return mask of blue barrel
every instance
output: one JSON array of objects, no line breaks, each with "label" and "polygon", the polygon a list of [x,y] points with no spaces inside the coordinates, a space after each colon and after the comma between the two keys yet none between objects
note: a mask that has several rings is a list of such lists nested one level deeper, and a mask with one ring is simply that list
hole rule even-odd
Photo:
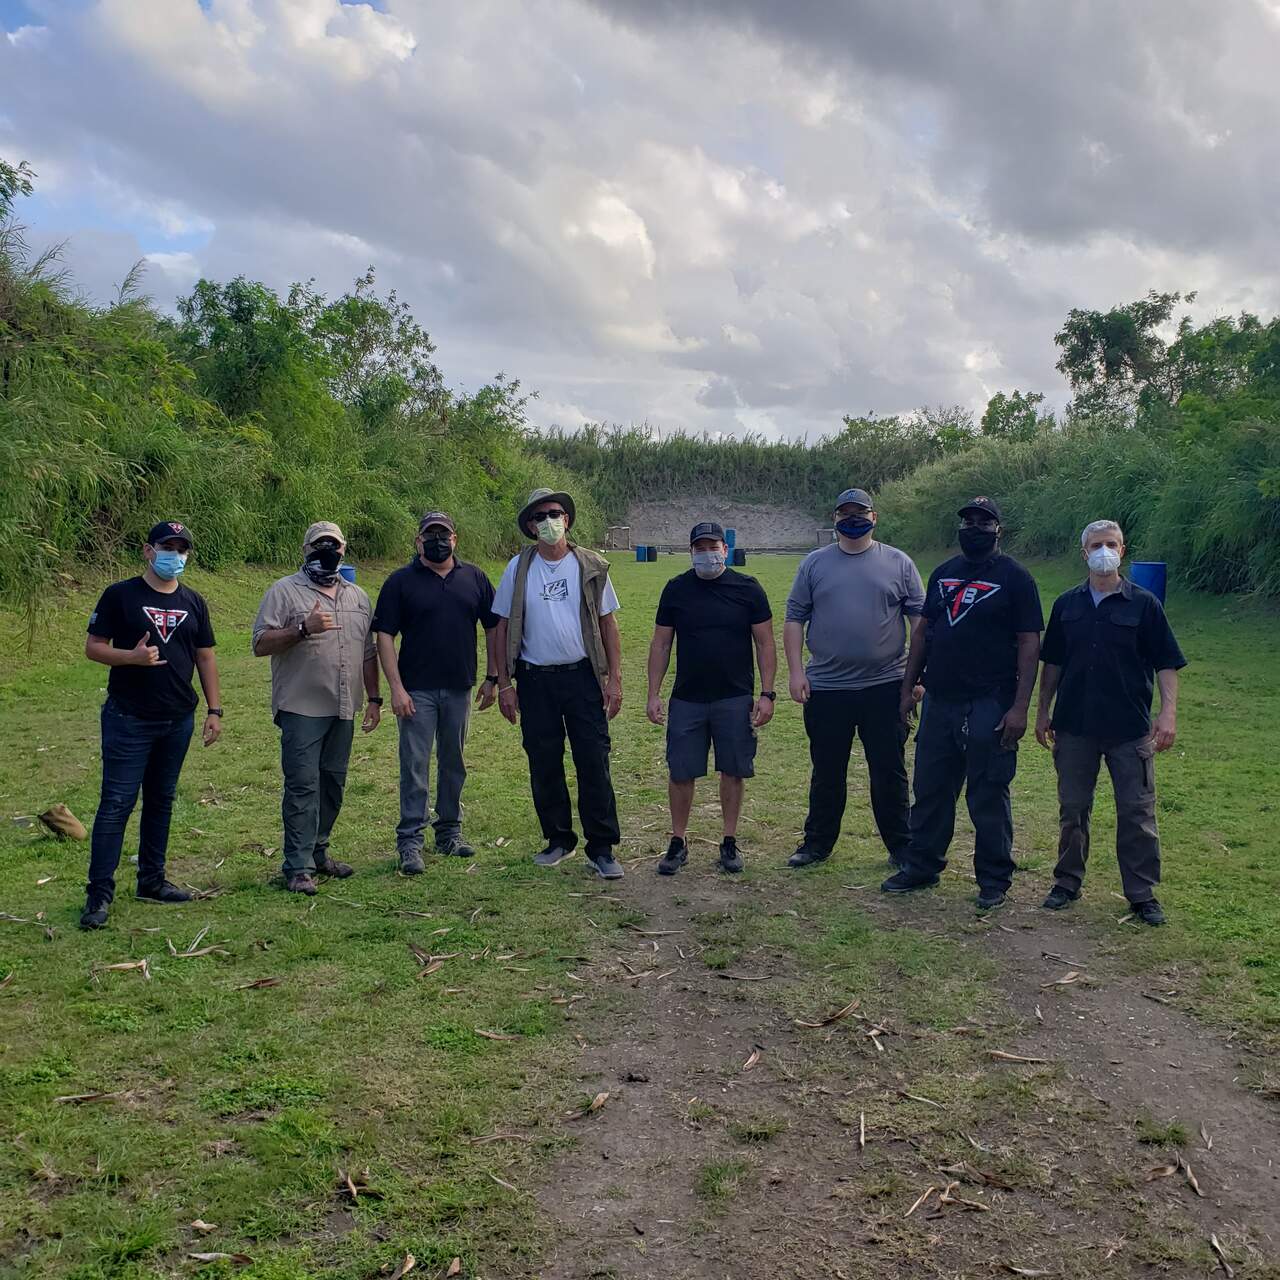
[{"label": "blue barrel", "polygon": [[646,545],[640,544],[635,549],[635,556],[636,562],[641,563],[646,562],[647,558],[648,549]]},{"label": "blue barrel", "polygon": [[648,545],[646,548],[646,560],[649,562],[656,562],[658,554],[656,545]]},{"label": "blue barrel", "polygon": [[356,581],[356,568],[353,564],[344,563],[339,566],[339,573],[346,581],[354,584]]},{"label": "blue barrel", "polygon": [[1132,582],[1154,594],[1163,604],[1166,596],[1167,580],[1167,562],[1150,562],[1132,561],[1129,567],[1129,577]]},{"label": "blue barrel", "polygon": [[736,528],[726,528],[725,533],[725,541],[727,549],[732,552],[736,545]]},{"label": "blue barrel", "polygon": [[747,561],[746,553],[744,549],[735,547],[732,551],[732,565],[736,567],[744,566]]}]

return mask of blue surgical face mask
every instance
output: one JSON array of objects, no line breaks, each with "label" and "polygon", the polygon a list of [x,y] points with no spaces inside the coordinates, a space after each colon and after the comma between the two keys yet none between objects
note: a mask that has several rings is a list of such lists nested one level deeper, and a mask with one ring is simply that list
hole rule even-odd
[{"label": "blue surgical face mask", "polygon": [[861,538],[875,528],[874,520],[859,516],[851,516],[836,523],[835,527],[838,533],[853,540]]},{"label": "blue surgical face mask", "polygon": [[174,580],[180,576],[184,570],[187,559],[187,553],[165,550],[157,550],[151,565],[152,569],[156,576],[166,581]]}]

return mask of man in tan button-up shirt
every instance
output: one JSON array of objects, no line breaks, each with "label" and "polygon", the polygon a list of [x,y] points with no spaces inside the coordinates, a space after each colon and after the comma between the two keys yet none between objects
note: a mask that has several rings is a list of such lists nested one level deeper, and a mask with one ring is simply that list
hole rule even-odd
[{"label": "man in tan button-up shirt", "polygon": [[272,712],[281,733],[281,757],[284,780],[282,811],[284,828],[283,873],[287,890],[314,895],[316,873],[344,878],[352,874],[352,867],[329,857],[330,832],[341,808],[357,710],[368,699],[361,729],[367,734],[379,724],[381,703],[375,642],[371,631],[372,609],[367,594],[338,571],[347,544],[340,528],[332,522],[316,522],[305,533],[302,569],[273,583],[262,600],[253,631],[253,652],[272,659]]}]

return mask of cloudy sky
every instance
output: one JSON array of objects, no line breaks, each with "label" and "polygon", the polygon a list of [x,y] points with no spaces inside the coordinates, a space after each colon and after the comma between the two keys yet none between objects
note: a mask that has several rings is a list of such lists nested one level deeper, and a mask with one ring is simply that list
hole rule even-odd
[{"label": "cloudy sky", "polygon": [[87,293],[106,298],[136,258],[148,259],[147,290],[166,307],[198,278],[244,274],[278,287],[307,276],[338,292],[371,262],[432,333],[448,381],[472,389],[501,369],[540,391],[535,420],[569,426],[597,420],[699,430],[813,435],[839,427],[840,415],[956,402],[980,410],[994,390],[1020,388],[1063,398],[1051,336],[1071,306],[1106,307],[1155,289],[1199,289],[1198,312],[1280,311],[1280,146],[1280,0],[965,0],[377,0],[0,0],[0,156],[32,162],[39,192],[22,210],[36,244],[69,237],[68,264]]}]

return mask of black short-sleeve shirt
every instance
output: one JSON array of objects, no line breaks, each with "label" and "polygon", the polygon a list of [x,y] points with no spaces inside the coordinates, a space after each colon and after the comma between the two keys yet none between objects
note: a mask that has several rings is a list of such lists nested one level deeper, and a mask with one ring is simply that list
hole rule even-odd
[{"label": "black short-sleeve shirt", "polygon": [[754,577],[727,568],[716,579],[700,579],[692,569],[670,580],[663,589],[656,617],[657,625],[675,628],[677,669],[672,696],[681,700],[704,703],[754,693],[753,625],[772,620],[771,608],[763,588]]},{"label": "black short-sleeve shirt", "polygon": [[1032,575],[1012,557],[1000,554],[979,563],[957,555],[933,570],[926,589],[924,614],[928,649],[923,681],[931,696],[946,701],[988,696],[1012,700],[1017,688],[1017,633],[1042,631],[1044,623],[1038,588]]},{"label": "black short-sleeve shirt", "polygon": [[1122,577],[1120,590],[1094,604],[1088,582],[1061,595],[1054,603],[1042,649],[1042,661],[1062,668],[1051,725],[1055,730],[1112,741],[1130,741],[1150,735],[1154,672],[1185,667],[1186,663],[1158,598]]},{"label": "black short-sleeve shirt", "polygon": [[456,560],[448,575],[440,575],[417,558],[392,573],[384,583],[377,600],[372,625],[373,631],[402,637],[398,658],[401,680],[407,690],[468,689],[477,682],[476,624],[491,630],[499,621],[491,611],[495,591],[486,574],[473,564]]},{"label": "black short-sleeve shirt", "polygon": [[108,679],[108,694],[130,714],[148,720],[174,719],[190,714],[199,702],[192,683],[197,648],[213,648],[215,641],[205,600],[197,592],[180,583],[172,593],[154,590],[141,575],[107,586],[90,617],[87,630],[92,636],[110,640],[114,649],[134,649],[145,632],[148,644],[158,648],[165,665],[112,667]]}]

